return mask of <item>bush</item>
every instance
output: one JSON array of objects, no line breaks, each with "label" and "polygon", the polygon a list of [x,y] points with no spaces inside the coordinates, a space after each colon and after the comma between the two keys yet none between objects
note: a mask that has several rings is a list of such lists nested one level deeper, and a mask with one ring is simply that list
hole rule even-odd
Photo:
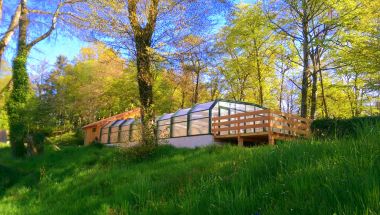
[{"label": "bush", "polygon": [[84,144],[84,140],[82,136],[77,133],[72,132],[68,132],[61,135],[59,135],[52,137],[49,138],[49,142],[55,145],[67,146],[70,145],[82,145]]},{"label": "bush", "polygon": [[333,138],[352,137],[357,137],[361,131],[363,127],[369,128],[373,127],[380,123],[380,116],[373,116],[371,117],[359,117],[348,119],[319,119],[312,122],[311,128],[314,136],[317,137],[330,138],[335,137]]},{"label": "bush", "polygon": [[151,145],[146,145],[140,144],[142,145],[137,145],[133,147],[127,148],[123,148],[119,149],[118,157],[122,160],[128,160],[134,162],[140,162],[145,160],[151,158],[156,151],[159,147]]}]

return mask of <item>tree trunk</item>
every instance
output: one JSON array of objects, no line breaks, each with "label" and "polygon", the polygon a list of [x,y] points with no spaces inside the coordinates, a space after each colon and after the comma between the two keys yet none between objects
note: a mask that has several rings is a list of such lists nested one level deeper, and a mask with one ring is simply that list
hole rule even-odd
[{"label": "tree trunk", "polygon": [[199,87],[200,77],[200,73],[199,69],[197,69],[196,74],[196,81],[193,100],[193,105],[198,103],[199,95]]},{"label": "tree trunk", "polygon": [[[16,28],[19,23],[21,12],[21,4],[19,4],[15,12],[12,17],[8,27],[6,31],[0,41],[0,67],[1,65],[2,57],[4,53],[6,47],[9,43],[13,35]],[[2,8],[2,1],[0,1],[1,3],[0,7]],[[1,17],[0,19],[1,21]],[[1,13],[2,15],[2,12]]]},{"label": "tree trunk", "polygon": [[137,78],[139,88],[140,104],[141,120],[142,124],[141,131],[142,131],[141,136],[142,143],[146,145],[151,145],[156,143],[155,138],[155,130],[153,102],[153,76],[150,70],[150,56],[148,52],[148,48],[150,47],[150,38],[143,35],[139,35],[141,36],[136,36],[136,40],[137,60],[136,58],[137,65],[137,69],[138,73]]},{"label": "tree trunk", "polygon": [[322,101],[325,115],[324,113],[324,117],[328,118],[329,117],[327,103],[326,104],[326,99],[324,89],[323,78],[322,71],[323,70],[319,69],[320,79],[321,91]]},{"label": "tree trunk", "polygon": [[128,0],[128,7],[129,19],[134,35],[134,39],[136,51],[136,61],[138,74],[137,76],[137,80],[139,88],[140,104],[141,120],[142,124],[141,129],[141,139],[143,144],[148,145],[157,144],[155,136],[155,117],[153,103],[153,76],[150,70],[150,57],[149,50],[151,47],[151,42],[153,34],[155,30],[156,20],[157,22],[158,6],[159,0],[154,0],[150,1],[147,19],[147,23],[145,23],[143,28],[139,22],[137,5],[138,1],[134,0]]},{"label": "tree trunk", "polygon": [[320,48],[316,47],[316,50],[311,50],[310,56],[312,61],[313,66],[312,79],[311,101],[310,116],[311,119],[315,119],[315,116],[317,104],[317,91],[318,75],[318,71],[317,58],[319,58],[318,52],[318,50]]},{"label": "tree trunk", "polygon": [[255,52],[256,64],[257,74],[259,85],[259,103],[262,107],[264,103],[263,88],[262,77],[260,63],[259,57],[258,48],[256,41],[257,40],[254,40]]},{"label": "tree trunk", "polygon": [[317,84],[318,80],[317,75],[317,71],[313,71],[312,76],[312,83],[311,98],[311,102],[310,107],[311,105],[310,113],[310,117],[311,119],[315,119],[316,110],[317,104]]},{"label": "tree trunk", "polygon": [[302,79],[301,98],[301,117],[307,117],[307,112],[308,108],[307,101],[308,97],[309,73],[309,53],[308,24],[307,6],[305,0],[302,1],[303,13],[304,11],[302,18],[302,32],[303,40],[302,44],[303,48],[303,68]]},{"label": "tree trunk", "polygon": [[29,80],[26,67],[27,57],[29,53],[29,49],[26,42],[27,34],[28,22],[27,13],[26,0],[22,0],[21,3],[21,14],[19,24],[19,35],[18,39],[17,52],[15,57],[13,61],[12,69],[12,73],[13,85],[10,97],[7,103],[7,111],[9,119],[10,139],[11,147],[13,156],[17,157],[21,157],[25,156],[26,152],[26,148],[24,144],[26,136],[28,132],[25,116],[26,106],[29,99],[31,95],[30,91]]},{"label": "tree trunk", "polygon": [[281,74],[281,83],[280,90],[279,105],[279,110],[282,111],[282,104],[283,96],[284,86],[285,72],[285,68],[284,70],[283,65],[282,63]]}]

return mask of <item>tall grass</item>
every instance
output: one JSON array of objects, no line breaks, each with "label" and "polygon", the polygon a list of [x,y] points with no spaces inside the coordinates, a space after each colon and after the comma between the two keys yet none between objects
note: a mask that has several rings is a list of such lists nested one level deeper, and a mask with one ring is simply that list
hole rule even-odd
[{"label": "tall grass", "polygon": [[9,155],[9,148],[0,148],[0,179],[9,183],[0,183],[0,214],[277,214],[380,214],[380,125],[368,127],[358,128],[360,135],[354,138],[300,141],[281,143],[276,146],[267,146],[251,148],[241,148],[229,146],[220,147],[216,146],[198,149],[177,149],[167,146],[160,147],[151,151],[145,159],[130,159],[131,153],[112,148],[80,147],[68,147],[56,152],[50,149],[43,155],[23,160],[14,160]]}]

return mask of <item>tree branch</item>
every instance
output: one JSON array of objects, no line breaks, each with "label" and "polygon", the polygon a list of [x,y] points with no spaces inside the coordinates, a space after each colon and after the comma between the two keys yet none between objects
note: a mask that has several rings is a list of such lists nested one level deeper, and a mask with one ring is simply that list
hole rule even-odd
[{"label": "tree branch", "polygon": [[56,10],[53,16],[51,25],[48,31],[43,34],[39,37],[34,40],[27,45],[27,48],[30,49],[35,45],[41,41],[45,39],[53,32],[56,27],[57,22],[59,14],[60,14],[59,12],[64,3],[65,2],[60,1]]}]

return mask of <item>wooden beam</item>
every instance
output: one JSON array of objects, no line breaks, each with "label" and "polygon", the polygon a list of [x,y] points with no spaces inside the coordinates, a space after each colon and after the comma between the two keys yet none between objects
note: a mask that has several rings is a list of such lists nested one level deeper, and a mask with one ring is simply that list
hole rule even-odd
[{"label": "wooden beam", "polygon": [[242,137],[238,136],[238,146],[243,147],[244,145],[244,141]]}]

